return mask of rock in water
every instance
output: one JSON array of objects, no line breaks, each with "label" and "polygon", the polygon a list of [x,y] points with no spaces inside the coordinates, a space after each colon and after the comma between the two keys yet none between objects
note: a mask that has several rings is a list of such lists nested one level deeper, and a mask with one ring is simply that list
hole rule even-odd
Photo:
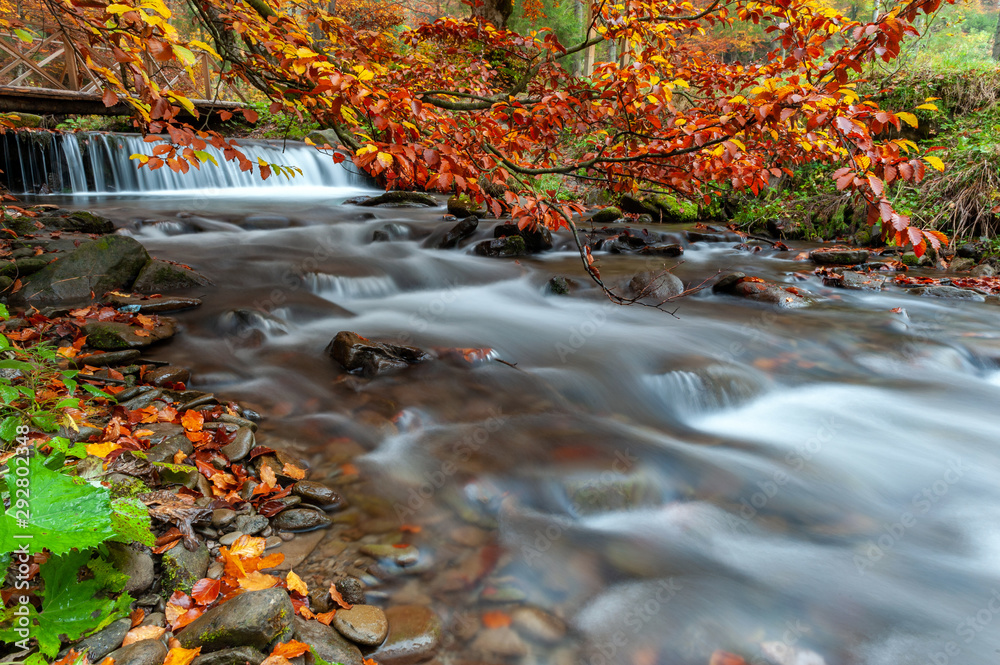
[{"label": "rock in water", "polygon": [[348,641],[332,628],[314,620],[307,621],[300,618],[295,618],[295,638],[309,645],[318,656],[329,663],[338,663],[342,665],[362,665],[362,656],[358,647]]},{"label": "rock in water", "polygon": [[140,336],[135,332],[139,329],[124,323],[115,322],[91,321],[84,326],[84,332],[88,336],[87,341],[88,345],[94,348],[107,351],[115,351],[148,347],[154,343],[171,337],[175,331],[173,320],[161,316],[160,324],[148,331],[148,336]]},{"label": "rock in water", "polygon": [[452,227],[439,243],[437,248],[444,249],[455,248],[460,241],[474,234],[479,225],[479,219],[473,214],[472,216],[467,216]]},{"label": "rock in water", "polygon": [[869,254],[868,250],[852,249],[824,248],[811,251],[809,255],[810,259],[815,263],[822,265],[853,265],[863,263],[868,260]]},{"label": "rock in water", "polygon": [[355,643],[370,646],[378,646],[384,641],[388,632],[388,625],[385,614],[380,608],[369,605],[355,605],[350,609],[340,609],[335,613],[333,625],[344,637]]},{"label": "rock in water", "polygon": [[202,647],[202,653],[243,646],[249,646],[265,651],[275,639],[286,637],[291,632],[294,610],[286,590],[279,588],[271,588],[263,590],[247,592],[209,610],[182,630],[177,636],[184,648]]},{"label": "rock in water", "polygon": [[447,208],[449,213],[460,219],[463,219],[472,216],[485,214],[486,211],[483,205],[478,203],[472,198],[466,195],[451,196],[447,202]]},{"label": "rock in water", "polygon": [[986,299],[984,295],[974,290],[942,285],[936,285],[932,286],[926,286],[909,289],[907,292],[926,297],[933,297],[955,299],[968,300],[978,302],[984,302]]},{"label": "rock in water", "polygon": [[388,608],[385,613],[390,629],[385,641],[370,657],[382,665],[408,665],[428,659],[437,652],[441,639],[441,621],[430,608],[420,605],[403,605]]},{"label": "rock in water", "polygon": [[494,238],[498,239],[515,237],[519,237],[523,239],[526,251],[530,253],[536,253],[548,250],[553,247],[553,241],[551,232],[544,227],[533,228],[529,227],[522,229],[517,225],[509,223],[497,225],[494,229]]},{"label": "rock in water", "polygon": [[613,206],[609,206],[604,208],[593,215],[589,221],[595,224],[609,224],[622,217],[621,209]]},{"label": "rock in water", "polygon": [[506,258],[524,256],[527,252],[524,240],[519,236],[508,236],[505,237],[482,241],[475,246],[475,253],[479,255],[497,258]]},{"label": "rock in water", "polygon": [[394,345],[369,340],[353,332],[340,331],[327,347],[326,352],[345,369],[350,372],[360,372],[363,376],[370,377],[405,368],[411,365],[429,360],[430,356],[419,348]]},{"label": "rock in water", "polygon": [[628,290],[633,297],[644,298],[661,301],[680,295],[684,290],[683,282],[676,276],[668,272],[657,272],[647,271],[634,276],[628,284]]},{"label": "rock in water", "polygon": [[212,284],[207,278],[193,270],[161,260],[151,259],[143,268],[135,280],[132,290],[141,293],[156,293],[200,287]]},{"label": "rock in water", "polygon": [[300,508],[286,509],[274,517],[272,523],[273,527],[281,531],[298,532],[311,531],[329,526],[333,521],[325,513],[315,510]]},{"label": "rock in water", "polygon": [[73,251],[30,276],[22,290],[13,296],[28,303],[90,300],[91,293],[99,295],[112,290],[129,290],[150,258],[144,247],[136,240],[128,236],[109,235],[83,244]]},{"label": "rock in water", "polygon": [[439,204],[431,195],[419,192],[401,191],[391,191],[375,197],[367,198],[353,203],[357,206],[371,207],[435,207]]}]

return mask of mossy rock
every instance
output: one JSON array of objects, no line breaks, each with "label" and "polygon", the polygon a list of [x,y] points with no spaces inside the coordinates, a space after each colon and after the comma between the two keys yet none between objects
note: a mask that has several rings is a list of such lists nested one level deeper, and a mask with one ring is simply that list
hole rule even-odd
[{"label": "mossy rock", "polygon": [[7,218],[0,221],[0,228],[7,229],[20,236],[34,233],[38,231],[34,218],[26,217],[18,217],[14,218]]},{"label": "mossy rock", "polygon": [[207,286],[212,283],[207,278],[193,270],[161,260],[151,259],[145,264],[136,278],[132,287],[132,291],[140,293],[159,293]]},{"label": "mossy rock", "polygon": [[589,221],[595,224],[607,224],[612,223],[622,217],[622,212],[618,207],[612,206],[608,206],[599,211],[592,216]]},{"label": "mossy rock", "polygon": [[448,199],[447,204],[448,212],[457,218],[462,219],[472,216],[476,216],[480,217],[486,214],[485,207],[467,195],[461,195],[459,196],[453,196]]},{"label": "mossy rock", "polygon": [[182,542],[164,553],[161,561],[162,579],[162,587],[164,595],[168,596],[176,590],[180,590],[185,593],[190,594],[195,583],[204,577],[211,562],[211,558],[208,548],[202,543],[195,551],[188,551]]},{"label": "mossy rock", "polygon": [[39,257],[24,257],[11,262],[5,262],[0,265],[0,275],[14,279],[33,274],[45,268],[51,260]]},{"label": "mossy rock", "polygon": [[14,113],[8,113],[0,114],[0,118],[11,124],[16,129],[32,129],[41,127],[44,120],[42,116],[29,113],[19,112]]},{"label": "mossy rock", "polygon": [[29,277],[24,288],[15,296],[21,300],[32,302],[85,301],[90,299],[92,294],[99,296],[110,290],[129,290],[150,258],[144,247],[136,240],[128,236],[109,235],[83,244],[68,254]]}]

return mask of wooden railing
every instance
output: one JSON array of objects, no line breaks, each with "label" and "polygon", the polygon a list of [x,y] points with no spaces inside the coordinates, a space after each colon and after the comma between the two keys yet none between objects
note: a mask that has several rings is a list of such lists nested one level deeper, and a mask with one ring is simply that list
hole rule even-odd
[{"label": "wooden railing", "polygon": [[[101,94],[102,86],[99,79],[87,65],[86,60],[66,35],[59,30],[29,44],[8,33],[0,33],[0,87],[42,89],[90,94]],[[195,79],[193,86],[183,67],[175,63],[162,64],[149,59],[145,61],[146,70],[154,81],[163,88],[169,88],[193,98],[229,100],[243,97],[234,89],[216,90],[213,84],[219,81],[215,64],[207,53],[195,52],[197,61],[193,68]],[[118,65],[109,51],[91,48],[88,52],[91,61],[102,67],[115,69]]]}]

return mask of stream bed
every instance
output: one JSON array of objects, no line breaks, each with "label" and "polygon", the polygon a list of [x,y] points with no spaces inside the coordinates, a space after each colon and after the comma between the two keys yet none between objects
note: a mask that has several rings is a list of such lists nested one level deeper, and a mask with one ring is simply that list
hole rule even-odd
[{"label": "stream bed", "polygon": [[[372,602],[428,604],[444,619],[445,637],[437,662],[553,664],[705,665],[719,649],[741,655],[750,663],[899,665],[996,664],[1000,647],[1000,454],[996,416],[1000,387],[1000,309],[990,304],[827,288],[795,254],[807,244],[791,242],[793,252],[746,253],[729,242],[690,242],[674,273],[690,286],[732,269],[806,289],[818,297],[811,306],[788,311],[706,291],[679,300],[675,316],[649,308],[613,306],[586,278],[569,236],[557,233],[555,250],[514,260],[477,257],[468,243],[453,251],[424,247],[424,238],[454,224],[437,209],[371,209],[339,204],[357,191],[353,185],[330,190],[260,189],[257,196],[226,197],[226,190],[143,197],[104,196],[36,199],[106,215],[157,257],[187,264],[213,280],[199,308],[175,314],[183,331],[148,357],[192,368],[191,387],[238,399],[267,415],[261,430],[309,463],[317,481],[359,471],[366,489],[353,535],[360,538],[403,529],[420,553],[416,566],[365,572]],[[492,355],[438,352],[442,359],[370,381],[345,374],[324,350],[341,330],[429,349],[493,349]],[[597,253],[602,274],[611,283],[679,260]],[[317,533],[296,572],[321,578],[335,562],[339,544]],[[557,274],[571,279],[571,295],[553,295],[546,283]],[[683,242],[680,226],[650,226]],[[489,238],[493,220],[482,221],[479,236]],[[371,242],[377,229],[390,241]]]}]

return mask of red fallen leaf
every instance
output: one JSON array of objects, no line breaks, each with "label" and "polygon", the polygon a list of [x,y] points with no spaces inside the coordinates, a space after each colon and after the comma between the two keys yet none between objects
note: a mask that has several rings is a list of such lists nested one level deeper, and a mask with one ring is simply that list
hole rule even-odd
[{"label": "red fallen leaf", "polygon": [[156,539],[155,544],[157,546],[161,546],[165,544],[179,540],[183,535],[177,527],[171,527],[170,529]]},{"label": "red fallen leaf", "polygon": [[248,455],[248,459],[253,459],[262,455],[275,452],[274,450],[269,448],[265,446],[256,446],[250,451]]},{"label": "red fallen leaf", "polygon": [[204,578],[195,583],[192,588],[191,598],[200,605],[208,605],[215,601],[221,590],[221,581],[208,578]]},{"label": "red fallen leaf", "polygon": [[62,658],[53,662],[52,665],[71,665],[77,662],[80,656],[72,647],[67,654]]},{"label": "red fallen leaf", "polygon": [[130,615],[131,627],[135,627],[141,623],[145,617],[145,610],[142,608],[136,608]]},{"label": "red fallen leaf", "polygon": [[186,611],[172,624],[172,630],[177,631],[193,622],[205,612],[205,607],[196,607]]},{"label": "red fallen leaf", "polygon": [[334,584],[331,584],[329,588],[329,593],[333,601],[343,609],[351,609],[353,605],[345,601],[340,593],[336,588]]},{"label": "red fallen leaf", "polygon": [[179,539],[170,542],[162,546],[158,546],[151,548],[152,554],[162,554],[167,551],[177,546],[180,541]]}]

